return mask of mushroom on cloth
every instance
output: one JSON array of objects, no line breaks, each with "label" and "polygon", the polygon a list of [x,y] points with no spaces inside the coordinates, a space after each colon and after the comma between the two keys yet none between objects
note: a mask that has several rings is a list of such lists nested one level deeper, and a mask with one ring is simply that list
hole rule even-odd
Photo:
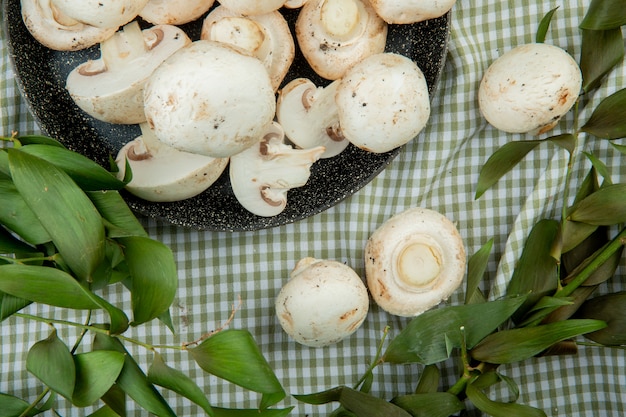
[{"label": "mushroom on cloth", "polygon": [[117,31],[118,27],[104,28],[98,28],[70,18],[54,8],[50,0],[21,0],[21,14],[26,28],[35,39],[47,48],[59,51],[76,51],[85,49],[97,44],[109,38]]},{"label": "mushroom on cloth", "polygon": [[118,28],[128,23],[137,17],[140,12],[147,4],[148,0],[51,0],[51,2],[58,11],[71,18],[89,25],[102,28]]},{"label": "mushroom on cloth", "polygon": [[440,17],[452,9],[457,0],[439,0],[435,1],[413,0],[369,0],[372,6],[380,17],[390,24],[410,24]]},{"label": "mushroom on cloth", "polygon": [[367,56],[384,51],[387,38],[387,25],[374,11],[367,0],[309,0],[300,10],[296,21],[295,32],[296,39],[304,57],[314,71],[323,78],[330,80],[335,80],[343,76],[347,69]]},{"label": "mushroom on cloth", "polygon": [[232,156],[258,143],[272,123],[275,115],[276,101],[269,74],[258,58],[242,54],[240,50],[219,42],[204,40],[197,40],[173,54],[158,67],[147,81],[144,92],[144,109],[147,120],[160,140],[180,150],[221,158]]},{"label": "mushroom on cloth", "polygon": [[478,95],[480,111],[488,122],[497,129],[512,133],[527,133],[538,135],[551,130],[572,107],[578,98],[581,90],[582,82],[581,70],[576,62],[565,50],[553,45],[542,43],[532,43],[518,46],[506,52],[492,63],[485,73],[480,83]]},{"label": "mushroom on cloth", "polygon": [[276,314],[279,322],[286,333],[299,343],[312,347],[322,347],[339,342],[354,333],[363,324],[369,309],[369,297],[365,286],[358,274],[350,267],[338,261],[318,259],[308,257],[300,260],[290,274],[290,279],[282,287],[275,301]]},{"label": "mushroom on cloth", "polygon": [[182,25],[196,20],[202,17],[214,4],[214,0],[187,0],[184,2],[173,0],[149,0],[138,15],[143,19],[153,24],[161,24]]},{"label": "mushroom on cloth", "polygon": [[132,174],[131,180],[125,187],[127,191],[147,201],[160,202],[171,202],[190,198],[199,194],[211,186],[219,177],[225,169],[228,163],[228,158],[216,158],[179,151],[159,141],[146,123],[140,125],[142,135],[124,145],[118,153],[116,160],[118,168],[118,178],[123,179],[126,173],[126,163],[130,166]]},{"label": "mushroom on cloth", "polygon": [[159,25],[141,30],[137,21],[124,25],[123,30],[117,32],[110,38],[100,44],[101,56],[98,60],[90,60],[76,67],[67,77],[66,88],[77,106],[93,117],[106,122],[120,124],[133,124],[145,122],[143,91],[145,83],[156,68],[167,58],[178,50],[191,43],[190,39],[182,29],[172,25]]},{"label": "mushroom on cloth", "polygon": [[247,210],[256,215],[266,217],[274,216],[282,212],[286,208],[288,191],[293,188],[304,186],[310,177],[310,169],[324,151],[324,147],[317,147],[305,150],[295,149],[284,143],[284,132],[279,124],[273,123],[257,144],[231,157],[229,172],[232,190],[239,203]]},{"label": "mushroom on cloth", "polygon": [[412,208],[393,216],[370,235],[365,248],[365,273],[369,290],[375,302],[384,310],[394,315],[410,317],[418,315],[445,300],[459,287],[463,280],[466,268],[466,254],[463,241],[454,224],[443,215],[433,210],[421,208]]},{"label": "mushroom on cloth", "polygon": [[274,91],[278,89],[293,62],[295,54],[295,44],[287,22],[281,13],[277,11],[256,15],[244,16],[222,6],[218,6],[209,13],[202,23],[201,39],[213,40],[226,43],[240,48],[262,61],[270,75]]},{"label": "mushroom on cloth", "polygon": [[284,4],[286,0],[218,0],[221,5],[236,13],[244,15],[256,15],[268,13],[280,9]]}]

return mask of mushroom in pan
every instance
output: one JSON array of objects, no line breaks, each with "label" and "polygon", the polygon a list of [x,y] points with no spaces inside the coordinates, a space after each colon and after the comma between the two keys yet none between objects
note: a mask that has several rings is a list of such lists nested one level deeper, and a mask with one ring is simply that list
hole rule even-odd
[{"label": "mushroom in pan", "polygon": [[296,22],[295,31],[296,39],[304,57],[314,71],[323,78],[333,80],[340,78],[346,70],[357,62],[370,55],[383,52],[385,48],[387,37],[387,25],[374,11],[367,0],[310,0],[301,8]]},{"label": "mushroom in pan", "polygon": [[220,4],[234,12],[243,15],[256,15],[268,13],[280,9],[284,4],[286,0],[219,0]]},{"label": "mushroom in pan", "polygon": [[122,147],[116,158],[118,169],[118,176],[121,180],[125,175],[127,162],[131,169],[133,179],[125,186],[129,192],[147,201],[160,202],[169,202],[182,200],[198,195],[212,185],[219,177],[225,169],[228,163],[228,158],[215,158],[183,152],[170,147],[159,141],[146,123],[140,124],[142,134]]},{"label": "mushroom in pan", "polygon": [[218,6],[209,13],[202,23],[201,39],[223,42],[240,48],[261,60],[269,73],[271,78],[274,91],[278,89],[293,62],[295,54],[295,45],[288,24],[282,14],[277,11],[269,12],[264,14],[245,16],[233,12],[222,6]]},{"label": "mushroom in pan", "polygon": [[455,4],[457,0],[439,0],[435,1],[413,0],[370,0],[371,5],[375,9],[377,14],[383,18],[388,24],[410,24],[440,17],[449,11]]},{"label": "mushroom in pan", "polygon": [[232,190],[239,203],[247,210],[254,214],[264,217],[276,216],[286,208],[288,191],[294,188],[304,186],[310,177],[310,169],[313,163],[317,161],[324,150],[323,146],[304,150],[300,149],[295,149],[284,143],[284,133],[279,124],[273,123],[257,144],[231,157],[229,172]]},{"label": "mushroom in pan", "polygon": [[22,18],[27,29],[36,40],[47,48],[59,51],[75,51],[85,49],[106,40],[116,32],[117,27],[105,28],[99,28],[80,22],[65,15],[56,9],[50,0],[21,0],[21,10]]},{"label": "mushroom in pan", "polygon": [[459,287],[465,274],[466,264],[466,254],[462,238],[453,223],[440,213],[425,208],[412,208],[393,216],[371,234],[365,249],[365,269],[367,284],[374,301],[384,310],[394,315],[410,317],[418,315],[445,300]]},{"label": "mushroom in pan", "polygon": [[123,30],[117,32],[110,38],[100,44],[101,56],[98,60],[90,60],[76,67],[67,77],[66,88],[77,106],[96,119],[111,123],[122,124],[134,124],[146,121],[144,110],[143,91],[145,83],[155,69],[168,57],[191,42],[189,38],[182,29],[171,25],[160,25],[141,30],[137,21],[124,25]]},{"label": "mushroom in pan", "polygon": [[147,82],[144,91],[145,112],[147,120],[160,140],[180,150],[219,158],[232,156],[256,144],[271,125],[275,114],[276,101],[269,74],[263,65],[257,58],[243,54],[237,49],[219,42],[198,39],[172,55],[157,68]]},{"label": "mushroom in pan", "polygon": [[197,20],[208,11],[214,5],[214,0],[187,0],[184,2],[173,0],[149,0],[139,14],[141,18],[153,24],[161,24],[182,25]]},{"label": "mushroom in pan", "polygon": [[538,135],[551,130],[572,107],[578,98],[582,84],[581,70],[574,59],[564,50],[556,46],[543,43],[532,43],[516,47],[503,54],[490,65],[481,81],[478,94],[480,110],[487,121],[497,129],[512,133],[527,133]]},{"label": "mushroom in pan", "polygon": [[147,4],[148,0],[110,0],[106,1],[98,0],[50,0],[56,9],[65,15],[75,20],[95,27],[106,28],[118,28],[135,19],[142,9]]},{"label": "mushroom in pan", "polygon": [[298,343],[312,347],[322,347],[341,341],[355,332],[363,324],[369,309],[369,298],[366,287],[356,272],[348,266],[338,261],[318,259],[308,257],[300,260],[290,274],[290,278],[281,289],[275,301],[276,315],[283,330]]}]

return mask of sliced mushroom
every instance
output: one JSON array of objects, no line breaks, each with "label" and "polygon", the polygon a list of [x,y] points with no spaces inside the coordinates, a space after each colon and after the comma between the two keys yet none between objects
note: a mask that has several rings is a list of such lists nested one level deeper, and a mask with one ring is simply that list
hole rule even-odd
[{"label": "sliced mushroom", "polygon": [[374,11],[367,0],[309,0],[302,8],[299,13],[295,28],[295,35],[303,55],[313,70],[322,77],[331,80],[335,80],[341,77],[347,69],[357,62],[370,55],[383,52],[386,44],[387,34],[387,25]]},{"label": "sliced mushroom", "polygon": [[442,16],[450,10],[456,2],[456,0],[442,0],[434,1],[412,0],[370,0],[371,5],[375,9],[377,14],[383,18],[387,23],[394,24],[409,24],[424,21]]},{"label": "sliced mushroom", "polygon": [[161,24],[182,25],[196,20],[202,17],[214,4],[214,0],[188,0],[184,1],[176,0],[149,0],[139,14],[141,18],[153,24]]},{"label": "sliced mushroom", "polygon": [[110,0],[106,1],[98,0],[51,0],[52,4],[62,13],[67,16],[78,21],[95,27],[104,28],[118,28],[128,23],[135,18],[147,3],[149,0]]},{"label": "sliced mushroom", "polygon": [[353,269],[338,261],[317,259],[309,257],[300,260],[290,274],[290,278],[281,289],[275,301],[276,315],[283,330],[297,342],[310,347],[320,347],[339,342],[354,333],[363,324],[369,309],[369,299],[367,290],[361,279]]},{"label": "sliced mushroom", "polygon": [[218,0],[221,5],[236,13],[243,15],[256,15],[268,13],[278,10],[282,7],[286,0]]},{"label": "sliced mushroom", "polygon": [[220,158],[232,156],[257,143],[274,120],[276,101],[270,77],[262,63],[254,57],[245,55],[225,44],[206,40],[198,40],[175,53],[156,69],[146,84],[144,95],[146,117],[158,138],[169,145],[181,150]]},{"label": "sliced mushroom", "polygon": [[245,16],[234,12],[222,6],[218,6],[210,12],[203,22],[201,34],[201,39],[207,39],[222,42],[239,47],[262,61],[270,75],[274,89],[277,90],[285,77],[294,59],[295,53],[295,45],[288,24],[282,14],[277,11],[257,15]]},{"label": "sliced mushroom", "polygon": [[116,162],[119,169],[118,177],[123,180],[126,170],[126,162],[131,167],[132,177],[126,188],[129,192],[145,200],[156,202],[169,202],[182,200],[196,196],[211,186],[219,177],[225,169],[228,163],[228,158],[214,158],[180,151],[166,145],[159,141],[146,123],[140,125],[142,134],[122,147],[116,158]]},{"label": "sliced mushroom", "polygon": [[324,151],[323,146],[304,150],[295,149],[284,143],[284,133],[279,124],[273,123],[257,144],[231,157],[229,172],[232,190],[239,203],[247,210],[256,215],[266,217],[277,215],[283,211],[287,203],[287,194],[289,190],[306,184],[310,176],[310,169],[312,165]]},{"label": "sliced mushroom", "polygon": [[572,107],[580,94],[582,83],[581,71],[576,62],[567,52],[556,46],[543,43],[535,43],[518,46],[505,53],[493,62],[486,71],[480,84],[478,93],[480,110],[488,122],[497,129],[512,133],[527,133],[538,135],[551,130]]},{"label": "sliced mushroom", "polygon": [[135,124],[146,121],[144,110],[143,95],[144,85],[151,74],[164,60],[178,50],[192,42],[182,29],[171,25],[160,25],[142,30],[134,20],[110,38],[100,44],[101,54],[100,59],[87,61],[74,69],[67,77],[66,88],[77,106],[94,118],[111,123],[124,124]]},{"label": "sliced mushroom", "polygon": [[59,51],[75,51],[85,49],[101,42],[111,37],[116,31],[118,27],[106,28],[99,28],[80,22],[65,15],[55,8],[50,0],[21,0],[21,10],[22,18],[27,29],[36,40],[47,48]]},{"label": "sliced mushroom", "polygon": [[412,208],[391,217],[369,237],[365,250],[365,270],[368,288],[375,302],[384,310],[394,315],[410,317],[418,315],[445,300],[459,287],[465,274],[466,264],[466,254],[463,241],[454,224],[443,215],[435,211],[422,208]]}]

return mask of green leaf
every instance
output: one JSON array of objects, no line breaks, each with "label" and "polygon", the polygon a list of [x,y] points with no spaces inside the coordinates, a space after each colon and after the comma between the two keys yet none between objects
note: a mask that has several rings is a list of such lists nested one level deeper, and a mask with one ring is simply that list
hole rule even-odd
[{"label": "green leaf", "polygon": [[453,394],[445,392],[434,392],[430,393],[416,394],[399,396],[392,399],[390,402],[409,412],[414,417],[447,417],[463,411],[465,408],[464,404]]},{"label": "green leaf", "polygon": [[584,302],[574,316],[581,319],[594,319],[601,320],[607,323],[607,327],[603,329],[586,334],[585,337],[598,343],[608,346],[626,345],[626,317],[624,313],[626,310],[626,292],[616,292],[595,297]]},{"label": "green leaf", "polygon": [[107,230],[107,236],[111,238],[135,236],[149,237],[147,233],[132,211],[118,192],[110,190],[108,191],[103,191],[87,192],[87,194],[101,215],[108,223],[106,224]]},{"label": "green leaf", "polygon": [[17,138],[20,144],[25,145],[34,145],[32,144],[47,145],[53,147],[65,148],[65,146],[55,139],[47,136],[41,135],[25,135],[19,136]]},{"label": "green leaf", "polygon": [[108,406],[105,406],[90,414],[86,417],[121,417],[121,416]]},{"label": "green leaf", "polygon": [[0,223],[17,234],[25,241],[32,245],[42,244],[51,241],[51,237],[48,233],[32,210],[29,208],[24,199],[19,193],[12,181],[0,179],[0,201],[3,201],[0,205]]},{"label": "green leaf", "polygon": [[92,273],[104,258],[104,229],[100,215],[85,193],[60,169],[41,159],[13,149],[9,149],[9,160],[14,184],[30,208],[41,221],[64,260],[80,279],[89,281]]},{"label": "green leaf", "polygon": [[552,18],[554,14],[558,8],[558,6],[548,12],[542,19],[538,27],[536,38],[536,43],[544,43],[546,35],[550,25]]},{"label": "green leaf", "polygon": [[591,134],[599,138],[610,139],[616,139],[626,137],[626,89],[622,89],[607,97],[597,105],[588,121],[581,127],[581,131]]},{"label": "green leaf", "polygon": [[615,149],[621,153],[621,154],[626,155],[626,145],[622,145],[616,144],[612,142],[611,143],[611,144]]},{"label": "green leaf", "polygon": [[571,154],[575,151],[576,143],[577,142],[576,137],[572,134],[567,134],[562,134],[550,137],[544,140],[549,141],[565,150]]},{"label": "green leaf", "polygon": [[346,411],[354,415],[361,417],[378,417],[382,416],[389,417],[410,417],[411,414],[394,404],[360,391],[343,386],[339,386],[325,391],[312,394],[302,395],[293,395],[297,400],[309,404],[317,405],[326,404],[332,402],[339,402]]},{"label": "green leaf", "polygon": [[[0,416],[5,417],[18,417],[22,416],[25,411],[30,407],[29,403],[15,396],[2,393],[0,393]],[[34,416],[40,411],[36,409],[30,411],[26,416]]]},{"label": "green leaf", "polygon": [[30,253],[36,253],[37,251],[34,247],[29,245],[13,236],[10,232],[5,229],[4,227],[0,226],[0,253],[3,254]]},{"label": "green leaf", "polygon": [[120,190],[126,185],[114,175],[92,160],[80,154],[60,147],[37,144],[31,145],[23,146],[20,150],[34,156],[38,157],[51,163],[65,172],[84,190]]},{"label": "green leaf", "polygon": [[567,320],[533,327],[504,330],[489,335],[470,351],[471,356],[478,361],[499,364],[511,363],[525,360],[534,356],[560,341],[601,329],[607,326],[605,322],[598,320]]},{"label": "green leaf", "polygon": [[199,406],[210,416],[214,416],[212,408],[203,392],[193,380],[180,371],[170,367],[166,364],[161,355],[155,352],[154,359],[148,371],[147,377],[149,382],[171,390],[187,398]]},{"label": "green leaf", "polygon": [[267,409],[263,410],[253,409],[228,409],[224,408],[214,407],[213,409],[214,413],[214,417],[284,417],[288,416],[294,407],[283,409]]},{"label": "green leaf", "polygon": [[293,395],[298,401],[313,405],[318,405],[327,404],[333,402],[338,402],[340,399],[341,393],[344,387],[340,386],[323,391],[315,393],[307,394],[299,394]]},{"label": "green leaf", "polygon": [[610,171],[604,162],[594,155],[590,153],[584,152],[583,154],[588,158],[592,165],[596,173],[600,175],[604,180],[602,185],[604,186],[612,184],[611,175]]},{"label": "green leaf", "polygon": [[439,385],[440,377],[440,373],[439,368],[434,364],[425,366],[421,374],[416,388],[414,394],[425,394],[430,393],[437,392]]},{"label": "green leaf", "polygon": [[547,417],[543,411],[523,404],[497,402],[491,400],[480,390],[472,384],[468,384],[465,391],[468,398],[474,406],[483,412],[494,417],[508,417],[512,416],[519,417]]},{"label": "green leaf", "polygon": [[620,28],[606,30],[582,30],[582,48],[581,53],[580,66],[583,76],[583,91],[588,92],[598,87],[605,76],[624,59],[624,48],[622,32]]},{"label": "green leaf", "polygon": [[614,184],[602,187],[598,190],[574,205],[569,213],[568,220],[580,222],[599,226],[604,225],[608,226],[626,222],[626,184]]},{"label": "green leaf", "polygon": [[4,148],[0,148],[0,179],[9,180],[11,179],[10,174],[11,176],[10,171],[7,150]]},{"label": "green leaf", "polygon": [[125,355],[119,352],[113,351],[101,350],[74,355],[74,359],[76,370],[76,386],[72,398],[74,405],[81,407],[85,407],[93,404],[105,394],[115,382],[119,375],[124,364]]},{"label": "green leaf", "polygon": [[477,302],[482,302],[486,301],[485,296],[480,292],[479,286],[483,279],[486,270],[493,245],[493,239],[490,239],[487,243],[480,248],[476,253],[472,255],[468,261],[467,286],[465,298],[465,304],[469,304]]},{"label": "green leaf", "polygon": [[433,364],[448,359],[447,340],[453,341],[455,347],[461,347],[461,339],[460,328],[464,327],[467,348],[471,348],[509,318],[522,304],[527,297],[523,296],[475,304],[456,306],[450,306],[428,311],[412,319],[402,332],[391,341],[383,356],[383,361],[391,363],[414,363]]},{"label": "green leaf", "polygon": [[592,0],[588,8],[586,15],[580,25],[580,29],[601,30],[617,28],[625,24],[626,24],[626,9],[624,6],[623,0]]},{"label": "green leaf", "polygon": [[76,373],[73,356],[66,345],[57,336],[56,329],[51,332],[48,338],[35,343],[30,349],[27,355],[26,362],[26,369],[52,390],[71,400],[75,384],[76,378]]},{"label": "green leaf", "polygon": [[515,166],[532,150],[542,141],[515,141],[509,142],[501,147],[493,153],[483,166],[480,172],[475,197],[477,199],[481,196]]},{"label": "green leaf", "polygon": [[10,295],[0,291],[0,322],[17,312],[31,303],[31,301],[21,298]]},{"label": "green leaf", "polygon": [[269,407],[283,399],[286,394],[272,369],[263,356],[252,336],[248,331],[230,329],[221,331],[204,340],[201,344],[194,348],[189,349],[191,356],[202,369],[209,373],[247,389],[264,394],[264,400],[261,409]]},{"label": "green leaf", "polygon": [[123,248],[132,283],[131,298],[133,313],[133,326],[152,320],[167,311],[175,297],[178,286],[177,268],[173,254],[170,248],[158,241],[142,236],[118,238]]}]

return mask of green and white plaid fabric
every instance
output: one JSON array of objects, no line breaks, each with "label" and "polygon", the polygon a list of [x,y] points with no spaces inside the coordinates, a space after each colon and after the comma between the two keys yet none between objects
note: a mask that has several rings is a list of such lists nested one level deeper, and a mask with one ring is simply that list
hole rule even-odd
[{"label": "green and white plaid fabric", "polygon": [[[175,336],[157,323],[137,329],[135,336],[154,344],[177,344],[193,340],[223,324],[240,297],[242,304],[229,327],[250,329],[289,394],[303,394],[357,382],[374,356],[386,325],[392,338],[408,321],[390,316],[373,305],[364,325],[350,338],[337,345],[318,349],[302,347],[286,337],[274,316],[274,299],[298,259],[308,256],[339,260],[363,274],[365,239],[389,217],[409,207],[420,206],[437,210],[456,222],[470,254],[494,237],[494,248],[484,289],[494,298],[501,295],[531,225],[542,217],[557,217],[567,154],[553,146],[540,146],[477,201],[474,197],[479,171],[489,156],[504,143],[528,137],[497,132],[481,118],[477,104],[477,91],[482,74],[492,61],[515,45],[532,42],[540,19],[552,8],[559,6],[545,41],[560,46],[579,59],[581,44],[578,26],[588,6],[589,0],[551,1],[459,0],[452,10],[452,25],[445,71],[433,101],[433,111],[428,127],[402,151],[395,161],[366,187],[331,209],[297,223],[255,232],[219,233],[180,228],[148,219],[143,220],[149,234],[173,248],[179,266],[180,288],[172,313],[177,332]],[[521,402],[544,409],[549,416],[621,416],[626,414],[626,363],[623,349],[581,348],[578,355],[556,358],[539,358],[500,368],[502,372],[519,383]],[[25,353],[32,344],[46,336],[49,330],[46,326],[12,318],[2,323],[0,350],[0,390],[33,399],[39,391],[36,382],[25,370]],[[3,135],[17,129],[24,135],[38,130],[17,90],[4,42],[0,37],[1,109]],[[231,407],[254,407],[259,399],[198,370],[185,352],[165,352],[165,358],[201,384],[213,405]],[[383,365],[376,370],[372,393],[389,399],[396,394],[413,392],[421,367]],[[596,153],[609,167],[615,181],[626,180],[625,159],[600,140],[588,139],[580,148]],[[610,74],[600,90],[593,93],[583,117],[603,98],[626,85],[626,63]],[[305,406],[288,398],[282,405],[296,405],[293,415],[325,416],[332,408]],[[201,410],[180,397],[171,397],[171,403],[180,416],[200,416]],[[457,379],[457,363],[453,358],[443,365],[443,388]],[[581,156],[575,166],[573,190],[591,165]],[[624,287],[626,270],[623,260],[618,275],[604,290],[615,290]],[[152,353],[137,347],[133,352],[144,367],[151,362]],[[571,127],[572,117],[567,117],[552,133],[562,133]],[[489,393],[494,397],[505,398],[510,394],[505,389]],[[448,302],[461,303],[463,293],[459,290]],[[128,416],[146,416],[145,412],[129,410]],[[76,415],[76,411],[60,410],[61,415]]]}]

